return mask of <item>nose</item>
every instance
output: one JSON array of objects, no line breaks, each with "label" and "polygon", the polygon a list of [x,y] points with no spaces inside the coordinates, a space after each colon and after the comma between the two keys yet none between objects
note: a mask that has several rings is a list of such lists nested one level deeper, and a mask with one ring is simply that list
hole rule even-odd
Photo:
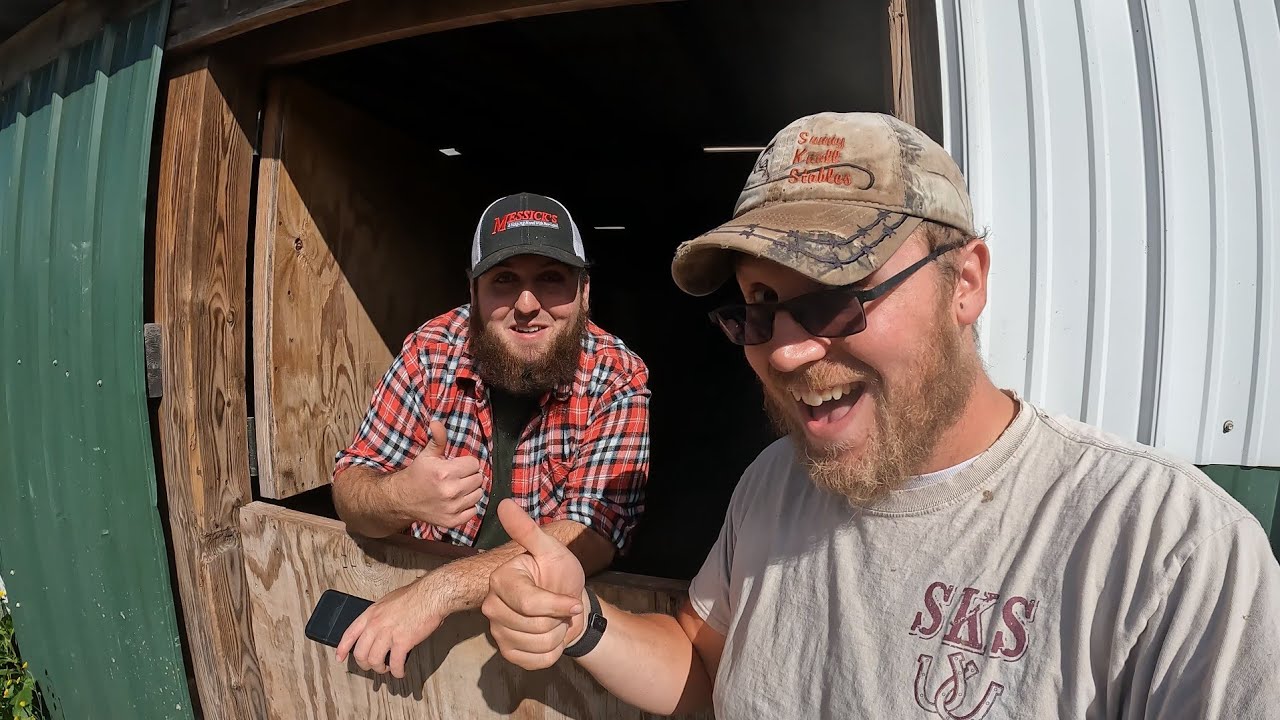
[{"label": "nose", "polygon": [[811,334],[792,318],[789,312],[781,310],[775,315],[773,335],[768,344],[769,348],[768,360],[771,366],[780,373],[791,373],[826,356],[829,341]]},{"label": "nose", "polygon": [[526,289],[520,293],[514,306],[515,310],[522,315],[535,315],[540,311],[541,305],[534,293]]}]

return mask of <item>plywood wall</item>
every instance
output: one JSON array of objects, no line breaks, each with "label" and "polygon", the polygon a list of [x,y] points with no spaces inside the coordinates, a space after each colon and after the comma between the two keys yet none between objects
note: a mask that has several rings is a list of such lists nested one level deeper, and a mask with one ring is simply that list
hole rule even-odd
[{"label": "plywood wall", "polygon": [[376,384],[407,335],[420,324],[466,299],[465,265],[470,237],[444,237],[441,218],[467,209],[456,207],[448,178],[426,170],[418,141],[395,131],[382,122],[296,79],[281,77],[271,83],[265,109],[255,237],[254,326],[255,397],[262,496],[284,498],[329,483],[335,453],[351,441]]},{"label": "plywood wall", "polygon": [[[331,649],[303,637],[306,620],[323,591],[331,588],[374,599],[471,550],[401,536],[382,541],[354,540],[340,522],[255,502],[242,509],[241,520],[254,635],[272,719],[316,718],[447,719],[514,717],[529,719],[594,718],[622,719],[651,717],[612,697],[572,660],[566,659],[544,671],[526,672],[504,661],[487,635],[488,621],[477,611],[451,617],[429,640],[410,654],[407,678],[400,680],[361,671],[352,662],[337,664]],[[686,583],[606,573],[591,581],[600,596],[630,611],[673,613],[686,591]]]}]

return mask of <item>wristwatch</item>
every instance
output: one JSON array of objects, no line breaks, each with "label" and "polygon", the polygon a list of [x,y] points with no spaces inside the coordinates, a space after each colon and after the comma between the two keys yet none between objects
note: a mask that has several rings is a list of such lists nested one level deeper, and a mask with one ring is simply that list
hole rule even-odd
[{"label": "wristwatch", "polygon": [[595,648],[607,627],[607,619],[602,615],[599,601],[595,593],[589,587],[585,589],[589,602],[589,609],[585,619],[585,629],[582,635],[575,643],[564,649],[563,654],[570,657],[579,658],[586,655]]}]

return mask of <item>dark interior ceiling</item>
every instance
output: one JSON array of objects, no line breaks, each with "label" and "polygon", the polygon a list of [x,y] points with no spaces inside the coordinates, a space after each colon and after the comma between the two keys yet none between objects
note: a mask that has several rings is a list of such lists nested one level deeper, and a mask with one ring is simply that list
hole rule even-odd
[{"label": "dark interior ceiling", "polygon": [[[886,110],[887,46],[883,2],[747,0],[669,3],[590,11],[503,22],[413,38],[318,60],[289,70],[374,115],[431,150],[419,171],[445,177],[468,194],[466,222],[446,218],[433,234],[468,243],[477,217],[494,197],[524,190],[552,195],[565,203],[582,229],[592,263],[592,314],[599,324],[623,338],[650,366],[652,462],[647,511],[630,554],[615,565],[624,570],[674,577],[692,577],[715,538],[734,484],[748,463],[772,439],[754,377],[738,350],[716,333],[704,316],[715,300],[681,295],[670,279],[670,260],[677,244],[728,218],[755,154],[708,154],[701,148],[714,145],[764,146],[776,131],[796,117],[817,111]],[[447,158],[433,149],[455,147],[462,155]],[[626,227],[624,231],[593,230],[602,225]]]},{"label": "dark interior ceiling", "polygon": [[[572,13],[503,22],[419,37],[318,60],[304,68],[317,82],[433,147],[456,147],[463,155],[444,167],[487,175],[496,183],[533,172],[541,185],[572,186],[586,194],[578,198],[582,224],[632,225],[652,210],[647,198],[672,192],[674,174],[687,173],[678,185],[698,185],[697,178],[729,167],[736,173],[749,166],[748,156],[707,156],[700,149],[708,145],[763,146],[778,129],[799,115],[825,110],[885,110],[886,49],[883,2],[746,0],[742,2],[679,2]],[[714,200],[708,220],[729,213],[741,179],[717,186],[690,201]]]}]

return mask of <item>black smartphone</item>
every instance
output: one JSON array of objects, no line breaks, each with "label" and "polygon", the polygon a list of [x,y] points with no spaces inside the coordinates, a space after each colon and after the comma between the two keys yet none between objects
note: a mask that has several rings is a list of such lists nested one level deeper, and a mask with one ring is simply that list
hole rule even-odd
[{"label": "black smartphone", "polygon": [[305,634],[307,638],[332,647],[337,647],[343,635],[352,622],[364,612],[374,602],[332,589],[328,589],[323,593],[305,627]]}]

